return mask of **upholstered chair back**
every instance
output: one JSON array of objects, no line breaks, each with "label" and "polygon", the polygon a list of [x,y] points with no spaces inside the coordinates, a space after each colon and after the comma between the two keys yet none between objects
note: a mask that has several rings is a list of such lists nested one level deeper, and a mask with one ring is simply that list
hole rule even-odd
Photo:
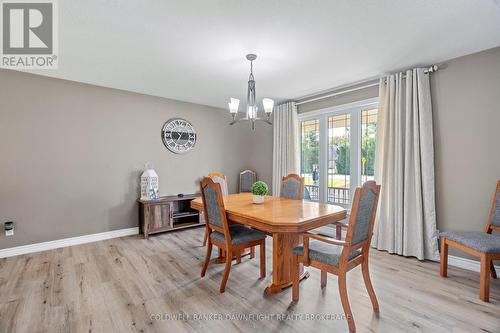
[{"label": "upholstered chair back", "polygon": [[200,188],[202,196],[205,213],[205,218],[208,225],[214,226],[218,229],[220,228],[224,229],[226,222],[224,205],[222,199],[221,186],[212,179],[208,177],[204,177],[200,184]]},{"label": "upholstered chair back", "polygon": [[257,178],[255,172],[250,170],[245,170],[240,173],[240,193],[243,192],[251,192],[252,185],[256,182]]},{"label": "upholstered chair back", "polygon": [[227,196],[229,194],[228,190],[228,186],[226,177],[222,174],[215,172],[208,174],[208,177],[212,179],[215,182],[219,184],[220,184],[222,193],[223,196]]},{"label": "upholstered chair back", "polygon": [[350,237],[350,241],[353,245],[366,240],[371,240],[371,235],[374,223],[380,189],[380,185],[376,185],[375,181],[369,181],[364,183],[363,187],[356,189],[350,218],[348,234],[346,239]]},{"label": "upholstered chair back", "polygon": [[497,183],[497,186],[491,210],[491,213],[490,224],[496,227],[500,227],[500,179]]},{"label": "upholstered chair back", "polygon": [[290,174],[282,178],[280,196],[286,198],[298,200],[303,200],[304,194],[304,179],[296,174]]}]

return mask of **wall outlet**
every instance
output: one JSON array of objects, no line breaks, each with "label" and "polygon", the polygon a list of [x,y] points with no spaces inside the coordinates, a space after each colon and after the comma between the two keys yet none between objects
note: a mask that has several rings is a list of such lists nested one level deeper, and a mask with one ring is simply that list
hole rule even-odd
[{"label": "wall outlet", "polygon": [[4,225],[5,235],[8,236],[13,236],[14,234],[14,222],[10,221],[9,222],[5,222]]}]

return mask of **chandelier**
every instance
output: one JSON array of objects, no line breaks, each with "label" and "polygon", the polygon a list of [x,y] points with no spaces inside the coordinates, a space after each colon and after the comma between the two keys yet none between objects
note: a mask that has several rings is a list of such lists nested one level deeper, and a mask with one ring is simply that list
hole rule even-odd
[{"label": "chandelier", "polygon": [[256,84],[253,73],[253,62],[258,56],[254,54],[247,54],[246,58],[250,63],[250,73],[248,82],[247,101],[246,113],[244,118],[237,118],[240,100],[232,97],[228,104],[229,106],[229,110],[233,120],[230,124],[231,125],[241,121],[250,121],[252,130],[254,130],[256,121],[262,121],[268,124],[272,125],[270,118],[273,110],[274,102],[271,98],[263,98],[262,103],[265,114],[260,113],[256,102]]}]

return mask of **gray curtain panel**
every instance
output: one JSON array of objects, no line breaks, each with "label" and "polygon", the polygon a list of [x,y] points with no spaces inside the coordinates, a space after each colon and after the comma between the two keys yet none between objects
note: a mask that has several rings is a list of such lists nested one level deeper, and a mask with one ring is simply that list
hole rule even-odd
[{"label": "gray curtain panel", "polygon": [[380,79],[380,96],[378,118],[376,164],[375,179],[381,186],[378,211],[372,246],[378,249],[406,256],[413,256],[419,259],[439,260],[436,224],[434,166],[432,111],[429,77],[421,67],[409,71],[388,76]]},{"label": "gray curtain panel", "polygon": [[272,194],[275,196],[280,196],[280,186],[282,177],[292,173],[297,173],[298,169],[298,130],[297,107],[295,102],[288,102],[283,104],[276,106],[273,113],[273,175]]}]

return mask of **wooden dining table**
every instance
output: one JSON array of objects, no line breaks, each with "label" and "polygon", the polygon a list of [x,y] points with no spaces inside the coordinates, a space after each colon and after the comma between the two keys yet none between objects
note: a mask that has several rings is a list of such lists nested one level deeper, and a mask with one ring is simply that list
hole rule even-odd
[{"label": "wooden dining table", "polygon": [[[252,193],[241,193],[239,194],[232,194],[224,197],[224,204],[228,220],[232,222],[248,226],[266,233],[272,237],[273,241],[272,272],[272,283],[264,290],[268,294],[277,293],[290,286],[291,281],[292,249],[302,241],[301,234],[316,228],[340,221],[346,217],[346,210],[342,207],[333,205],[301,200],[296,200],[278,197],[266,196],[263,204],[252,204]],[[201,197],[191,201],[191,207],[199,211],[203,211],[203,205]],[[308,276],[308,271],[301,267],[301,279]]]}]

